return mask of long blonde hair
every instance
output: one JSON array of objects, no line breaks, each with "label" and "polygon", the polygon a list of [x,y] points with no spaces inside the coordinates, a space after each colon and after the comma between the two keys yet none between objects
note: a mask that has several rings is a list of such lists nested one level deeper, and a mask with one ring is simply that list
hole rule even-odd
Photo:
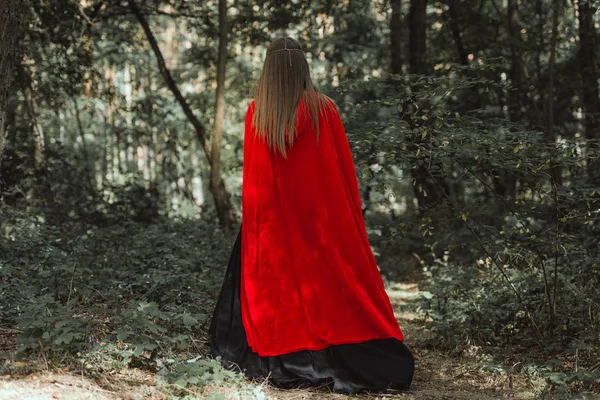
[{"label": "long blonde hair", "polygon": [[303,101],[318,138],[319,130],[319,114],[325,105],[330,107],[333,103],[331,99],[317,91],[313,84],[310,74],[308,63],[300,45],[297,41],[289,37],[275,39],[267,49],[263,68],[260,76],[253,90],[255,106],[252,122],[259,137],[264,138],[271,149],[280,153],[286,158],[287,152],[287,147],[292,145],[296,136],[296,126],[299,103]]}]

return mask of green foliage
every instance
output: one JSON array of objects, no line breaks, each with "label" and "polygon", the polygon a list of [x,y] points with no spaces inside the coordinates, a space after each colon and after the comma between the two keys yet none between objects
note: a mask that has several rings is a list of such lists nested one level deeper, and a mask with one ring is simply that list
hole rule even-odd
[{"label": "green foliage", "polygon": [[[508,4],[473,0],[427,2],[424,75],[411,75],[412,22],[409,2],[336,1],[238,2],[229,9],[230,38],[221,172],[239,215],[244,111],[267,44],[276,36],[301,36],[317,85],[338,101],[358,168],[368,230],[387,283],[422,274],[420,311],[438,347],[449,351],[474,346],[498,355],[508,346],[521,354],[534,347],[540,359],[518,359],[540,394],[567,398],[579,391],[596,390],[600,302],[599,191],[597,137],[591,139],[586,118],[594,115],[584,91],[595,79],[580,79],[582,40],[574,4],[559,2],[555,64],[550,64],[553,5],[545,1],[516,2],[515,27],[507,26]],[[198,355],[197,337],[203,335],[234,234],[213,227],[214,205],[206,200],[210,171],[196,134],[164,81],[146,39],[125,2],[44,2],[25,2],[25,21],[7,115],[8,146],[2,159],[0,186],[0,322],[20,329],[20,354],[69,355],[81,359],[86,371],[133,366],[159,371],[173,386],[194,387],[215,380],[235,378]],[[158,41],[170,73],[191,108],[210,134],[215,105],[217,2],[168,2],[156,0],[138,2]],[[497,356],[482,368],[493,373],[506,373]],[[238,397],[261,398],[260,388],[243,387]],[[400,59],[402,75],[388,76],[391,58]],[[388,24],[395,4],[399,20],[397,32]],[[577,370],[573,357],[582,357]],[[391,49],[392,38],[401,43]]]},{"label": "green foliage", "polygon": [[183,388],[191,385],[196,386],[203,386],[210,382],[219,381],[223,381],[227,379],[237,379],[239,382],[239,375],[231,371],[225,370],[218,361],[210,361],[198,359],[192,359],[182,363],[177,363],[173,360],[168,360],[170,363],[169,368],[163,364],[163,369],[158,373],[166,381],[176,386]]},{"label": "green foliage", "polygon": [[[158,362],[159,368],[158,375],[162,383],[169,385],[174,389],[174,398],[181,400],[201,398],[216,400],[234,399],[267,400],[262,386],[247,382],[241,373],[227,370],[223,368],[218,360],[204,360],[196,357],[191,359],[165,359]],[[200,389],[215,383],[227,388],[227,396],[217,392],[204,390],[202,395],[188,394],[196,388]]]},{"label": "green foliage", "polygon": [[[583,138],[565,138],[561,145],[550,144],[542,132],[526,131],[503,118],[501,114],[479,110],[463,113],[455,111],[457,100],[473,91],[492,92],[507,89],[484,78],[472,78],[498,66],[483,63],[478,69],[457,69],[437,77],[399,76],[367,82],[350,82],[339,89],[346,100],[342,107],[348,117],[348,133],[359,169],[369,188],[368,195],[378,205],[367,217],[381,234],[373,239],[381,248],[382,257],[400,252],[415,253],[420,259],[427,284],[423,287],[421,311],[435,334],[436,345],[450,349],[474,345],[498,349],[511,345],[522,349],[533,346],[551,354],[579,339],[597,341],[600,304],[598,266],[600,262],[597,241],[590,239],[598,236],[600,192],[580,177],[598,155],[595,151],[582,152],[576,149],[589,146]],[[575,375],[556,367],[544,375],[553,393],[559,383],[553,377],[571,376],[561,381],[566,391],[593,387],[592,371]],[[593,358],[600,349],[596,346],[583,350]],[[415,210],[411,205],[410,190],[420,206]],[[561,171],[561,182],[556,181],[555,170]],[[392,219],[379,216],[390,213]]]},{"label": "green foliage", "polygon": [[66,351],[74,353],[87,347],[86,339],[89,333],[89,325],[87,320],[77,315],[74,307],[57,302],[52,295],[48,294],[28,299],[20,305],[20,314],[15,324],[21,331],[20,344],[17,355],[21,355],[25,351],[38,349],[54,356]]},{"label": "green foliage", "polygon": [[1,313],[3,321],[20,329],[19,355],[38,351],[51,358],[63,354],[81,358],[100,365],[137,365],[155,370],[157,360],[174,352],[198,352],[198,348],[193,344],[206,328],[207,317],[212,310],[213,295],[220,285],[222,267],[227,260],[232,234],[198,222],[164,222],[150,227],[133,222],[103,228],[81,227],[67,233],[40,223],[25,215],[11,213],[12,224],[4,226],[3,237],[10,239],[0,241],[0,294],[3,298]]}]

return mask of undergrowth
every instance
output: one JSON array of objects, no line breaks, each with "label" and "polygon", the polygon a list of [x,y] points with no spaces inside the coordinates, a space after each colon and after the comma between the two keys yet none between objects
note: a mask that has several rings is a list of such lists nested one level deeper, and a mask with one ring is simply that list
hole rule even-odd
[{"label": "undergrowth", "polygon": [[150,225],[127,221],[102,228],[88,226],[81,235],[49,225],[34,216],[5,211],[0,246],[0,325],[18,329],[19,333],[16,357],[40,360],[42,368],[61,368],[66,366],[76,373],[92,375],[129,368],[138,368],[156,373],[160,380],[184,394],[187,387],[202,387],[212,382],[226,381],[241,382],[241,375],[221,369],[219,363],[208,356],[206,331],[235,234],[199,221],[178,221],[164,220]]}]

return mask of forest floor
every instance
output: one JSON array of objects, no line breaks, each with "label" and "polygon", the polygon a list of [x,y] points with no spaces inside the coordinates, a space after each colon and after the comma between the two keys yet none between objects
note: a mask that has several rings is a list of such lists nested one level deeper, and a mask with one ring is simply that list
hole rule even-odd
[{"label": "forest floor", "polygon": [[[265,383],[250,385],[255,390],[244,389],[240,382],[233,384],[216,383],[203,388],[200,392],[189,390],[187,398],[231,398],[301,400],[329,399],[333,400],[354,399],[428,399],[432,400],[451,399],[529,399],[535,397],[533,384],[522,373],[514,372],[493,373],[481,367],[486,359],[477,351],[442,351],[432,346],[431,334],[426,327],[427,322],[414,312],[419,289],[417,283],[405,284],[398,283],[387,289],[405,335],[405,340],[413,352],[416,360],[416,372],[410,392],[403,392],[373,395],[347,396],[328,392],[326,388],[307,390],[279,390]],[[157,382],[155,373],[136,369],[128,369],[107,373],[98,378],[93,379],[57,369],[43,367],[46,361],[42,359],[17,362],[13,361],[16,331],[0,329],[0,359],[7,358],[6,365],[12,363],[11,372],[4,371],[0,377],[0,400],[27,399],[43,400],[50,399],[172,399],[171,392]]]}]

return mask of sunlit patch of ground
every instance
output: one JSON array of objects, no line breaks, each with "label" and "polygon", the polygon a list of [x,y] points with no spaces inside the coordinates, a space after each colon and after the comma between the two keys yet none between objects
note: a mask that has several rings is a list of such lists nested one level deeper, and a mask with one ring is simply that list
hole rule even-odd
[{"label": "sunlit patch of ground", "polygon": [[128,379],[124,376],[118,380],[110,379],[111,377],[95,380],[71,374],[48,372],[43,373],[37,373],[17,379],[0,379],[0,400],[57,400],[71,400],[88,399],[92,400],[135,399],[155,399],[164,398],[152,381],[148,382],[141,375],[135,379]]}]

